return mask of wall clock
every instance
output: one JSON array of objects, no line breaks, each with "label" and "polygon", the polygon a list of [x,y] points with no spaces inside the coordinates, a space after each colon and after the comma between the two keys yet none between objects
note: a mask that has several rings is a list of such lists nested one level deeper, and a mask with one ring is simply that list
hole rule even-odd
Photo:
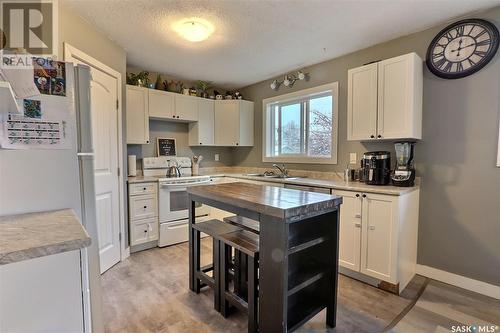
[{"label": "wall clock", "polygon": [[437,34],[430,44],[427,51],[426,60],[427,66],[432,73],[442,78],[451,79],[461,78],[472,74],[478,71],[486,65],[495,55],[498,49],[499,43],[499,32],[495,25],[485,20],[479,19],[465,19],[449,25]]}]

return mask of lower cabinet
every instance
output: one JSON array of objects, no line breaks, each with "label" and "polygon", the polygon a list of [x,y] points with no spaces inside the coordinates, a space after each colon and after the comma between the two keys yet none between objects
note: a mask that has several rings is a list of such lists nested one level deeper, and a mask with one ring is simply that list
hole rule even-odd
[{"label": "lower cabinet", "polygon": [[129,194],[128,199],[129,213],[130,245],[133,246],[149,242],[155,241],[159,239],[158,200],[157,187],[157,183],[151,182],[152,183],[129,184]]},{"label": "lower cabinet", "polygon": [[417,190],[398,196],[346,191],[333,190],[333,194],[343,197],[340,214],[339,264],[348,269],[391,284],[391,289],[398,292],[402,291],[415,274],[417,250],[419,190]]}]

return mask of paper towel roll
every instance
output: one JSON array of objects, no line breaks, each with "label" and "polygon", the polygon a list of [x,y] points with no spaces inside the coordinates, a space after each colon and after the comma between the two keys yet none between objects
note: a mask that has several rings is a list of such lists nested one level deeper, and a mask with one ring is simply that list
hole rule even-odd
[{"label": "paper towel roll", "polygon": [[136,155],[128,155],[128,176],[135,176],[137,175],[136,164]]}]

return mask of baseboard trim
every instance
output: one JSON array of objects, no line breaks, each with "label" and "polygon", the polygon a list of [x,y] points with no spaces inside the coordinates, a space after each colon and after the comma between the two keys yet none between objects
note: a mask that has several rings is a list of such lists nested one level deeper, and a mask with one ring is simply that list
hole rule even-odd
[{"label": "baseboard trim", "polygon": [[417,264],[416,273],[423,276],[455,286],[500,300],[500,286],[493,285],[488,283],[466,277],[445,271],[428,266]]}]

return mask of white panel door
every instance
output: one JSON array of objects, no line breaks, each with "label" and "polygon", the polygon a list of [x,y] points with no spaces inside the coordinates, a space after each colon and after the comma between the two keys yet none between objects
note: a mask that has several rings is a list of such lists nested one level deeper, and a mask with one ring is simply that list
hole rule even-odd
[{"label": "white panel door", "polygon": [[347,132],[348,140],[367,140],[376,138],[377,126],[377,72],[378,65],[375,63],[352,69],[348,71],[348,128]]},{"label": "white panel door", "polygon": [[215,101],[215,145],[220,146],[235,146],[239,144],[239,111],[237,101]]},{"label": "white panel door", "polygon": [[198,97],[190,96],[186,96],[178,94],[175,97],[175,110],[176,118],[180,120],[191,121],[198,121]]},{"label": "white panel door", "polygon": [[120,231],[119,202],[118,151],[119,147],[118,136],[118,117],[116,104],[118,87],[117,79],[95,68],[91,68],[92,79],[91,84],[91,99],[92,129],[95,154],[95,175],[97,220],[100,256],[101,273],[120,261],[120,244],[119,235]]},{"label": "white panel door", "polygon": [[390,282],[396,283],[396,271],[397,239],[397,202],[395,198],[388,195],[367,194],[363,199],[362,212],[362,230],[361,265],[361,273]]},{"label": "white panel door", "polygon": [[[174,93],[156,90],[144,88],[148,92],[149,96],[149,117],[163,119],[175,119],[175,110]],[[128,110],[128,104],[127,107]]]},{"label": "white panel door", "polygon": [[411,114],[412,100],[411,96],[413,83],[412,70],[411,55],[404,55],[379,62],[378,83],[378,130],[377,137],[384,139],[398,139],[412,136],[411,129]]},{"label": "white panel door", "polygon": [[361,239],[362,218],[361,214],[362,198],[359,193],[346,191],[335,191],[334,194],[343,197],[343,203],[340,208],[340,224],[339,247],[339,264],[342,266],[355,271],[360,271]]}]

